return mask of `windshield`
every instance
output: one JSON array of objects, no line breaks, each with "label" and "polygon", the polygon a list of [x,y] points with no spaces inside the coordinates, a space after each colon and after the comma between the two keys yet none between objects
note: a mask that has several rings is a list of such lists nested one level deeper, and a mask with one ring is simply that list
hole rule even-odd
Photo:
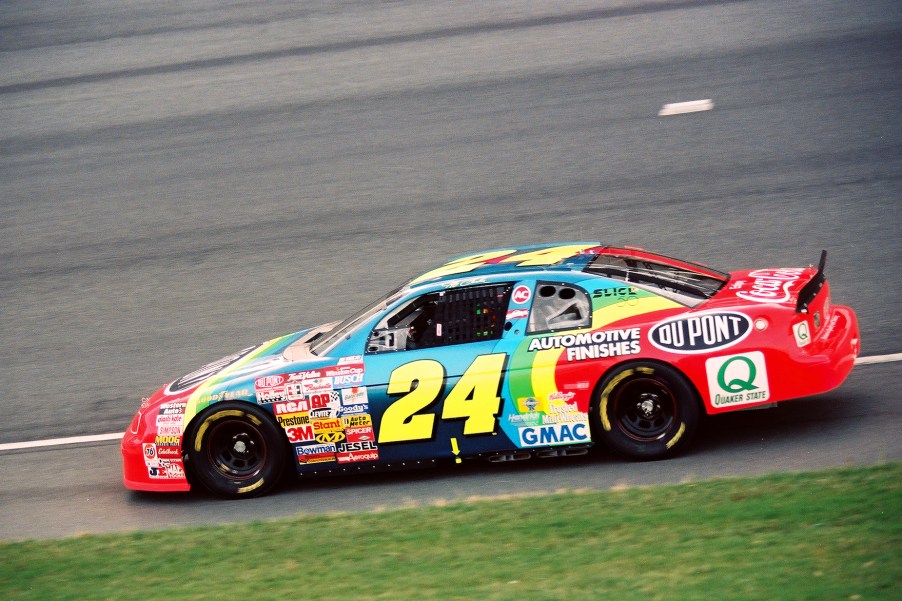
[{"label": "windshield", "polygon": [[359,325],[386,308],[400,298],[404,285],[393,290],[362,310],[343,321],[330,331],[324,334],[310,346],[310,351],[316,355],[322,355],[328,352],[334,345],[347,336]]}]

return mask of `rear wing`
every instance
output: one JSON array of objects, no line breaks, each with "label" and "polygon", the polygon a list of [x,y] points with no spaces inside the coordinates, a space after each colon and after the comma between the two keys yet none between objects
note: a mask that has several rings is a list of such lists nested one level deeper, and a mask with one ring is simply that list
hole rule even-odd
[{"label": "rear wing", "polygon": [[807,313],[809,305],[816,297],[826,282],[826,278],[824,272],[827,255],[827,250],[822,250],[816,275],[799,291],[796,307],[796,313]]}]

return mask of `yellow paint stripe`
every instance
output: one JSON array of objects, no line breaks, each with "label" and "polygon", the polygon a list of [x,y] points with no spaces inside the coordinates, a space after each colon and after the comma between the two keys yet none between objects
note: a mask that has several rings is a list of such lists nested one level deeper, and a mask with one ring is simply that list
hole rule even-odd
[{"label": "yellow paint stripe", "polygon": [[626,302],[621,305],[609,305],[594,311],[592,327],[593,330],[602,328],[610,324],[621,320],[656,311],[683,307],[679,303],[662,297],[654,296],[649,296]]}]

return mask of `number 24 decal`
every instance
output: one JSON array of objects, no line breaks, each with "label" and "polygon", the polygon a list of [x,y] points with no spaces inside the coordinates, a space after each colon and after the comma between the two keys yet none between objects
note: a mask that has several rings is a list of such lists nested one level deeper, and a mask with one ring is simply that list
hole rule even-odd
[{"label": "number 24 decal", "polygon": [[[420,413],[438,400],[444,386],[445,370],[439,362],[432,360],[418,360],[398,367],[391,374],[387,390],[388,395],[403,395],[386,409],[383,415],[377,443],[403,442],[425,440],[433,438],[436,413]],[[507,354],[502,353],[478,356],[471,364],[445,398],[441,416],[442,420],[465,419],[463,435],[492,434],[495,430],[497,417],[501,410],[501,399],[499,395]]]}]

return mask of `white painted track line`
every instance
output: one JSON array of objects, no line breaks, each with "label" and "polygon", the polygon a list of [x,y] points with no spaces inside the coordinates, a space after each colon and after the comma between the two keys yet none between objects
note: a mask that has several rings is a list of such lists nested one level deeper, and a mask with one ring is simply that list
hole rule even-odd
[{"label": "white painted track line", "polygon": [[666,104],[658,111],[658,116],[666,116],[675,115],[712,110],[714,106],[712,99],[697,100],[682,102]]},{"label": "white painted track line", "polygon": [[[56,446],[83,443],[98,442],[112,440],[118,440],[123,437],[123,433],[108,433],[110,434],[91,435],[14,443],[6,443],[0,444],[0,451]],[[862,357],[857,358],[855,362],[858,365],[878,364],[896,362],[902,361],[902,353]]]},{"label": "white painted track line", "polygon": [[121,439],[124,433],[111,433],[107,434],[80,436],[52,439],[37,441],[33,441],[14,443],[8,443],[0,444],[0,451],[7,450],[13,450],[42,447],[104,441]]},{"label": "white painted track line", "polygon": [[862,357],[857,357],[855,364],[859,365],[876,364],[893,362],[902,361],[902,353],[895,353],[886,355]]}]

